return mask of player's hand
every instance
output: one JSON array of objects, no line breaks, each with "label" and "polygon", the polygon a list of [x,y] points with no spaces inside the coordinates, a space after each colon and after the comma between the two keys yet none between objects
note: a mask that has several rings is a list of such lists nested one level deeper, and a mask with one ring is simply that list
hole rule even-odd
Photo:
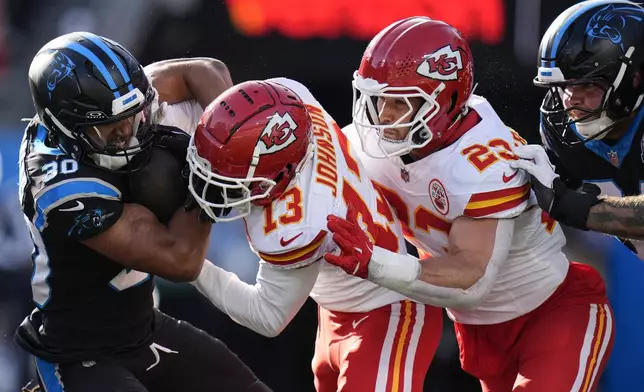
[{"label": "player's hand", "polygon": [[555,168],[550,162],[544,147],[537,145],[526,145],[513,148],[513,152],[522,159],[508,162],[511,167],[524,170],[531,175],[533,189],[540,207],[554,219],[566,225],[588,231],[586,223],[590,208],[602,201],[598,197],[600,192],[597,186],[585,183],[580,192],[568,188],[555,172]]},{"label": "player's hand", "polygon": [[201,208],[199,204],[193,196],[192,194],[189,194],[187,199],[184,205],[184,211],[190,211],[198,209],[199,211],[198,215],[198,219],[202,222],[207,223],[207,222],[211,223],[215,223],[214,219],[213,219]]},{"label": "player's hand", "polygon": [[554,199],[554,181],[560,177],[555,172],[555,167],[551,164],[544,148],[539,145],[523,145],[513,149],[514,153],[522,159],[508,162],[512,168],[525,170],[531,175],[533,187],[537,196],[540,207],[545,211],[550,212]]},{"label": "player's hand", "polygon": [[158,146],[166,149],[172,153],[176,158],[182,162],[186,162],[187,151],[190,140],[190,136],[186,133],[176,128],[176,130],[165,129],[160,131],[160,135],[156,142]]},{"label": "player's hand", "polygon": [[[214,218],[207,214],[193,195],[191,191],[183,209],[187,211],[198,208],[200,209],[199,218],[206,223],[208,221],[213,223],[215,222]],[[209,183],[205,198],[207,201],[217,204],[224,204],[223,188],[210,184]],[[206,184],[205,181],[196,175],[191,173],[188,164],[184,170],[184,171],[187,176],[192,175],[193,187],[195,192],[199,195],[201,195]],[[230,214],[233,208],[218,208],[210,207],[211,211],[217,217],[224,217]]]},{"label": "player's hand", "polygon": [[333,234],[333,240],[338,246],[340,251],[339,255],[328,253],[324,255],[325,260],[330,263],[343,269],[347,273],[365,279],[369,276],[369,264],[373,250],[373,244],[356,219],[357,215],[350,210],[347,215],[349,220],[333,215],[327,216],[327,226]]}]

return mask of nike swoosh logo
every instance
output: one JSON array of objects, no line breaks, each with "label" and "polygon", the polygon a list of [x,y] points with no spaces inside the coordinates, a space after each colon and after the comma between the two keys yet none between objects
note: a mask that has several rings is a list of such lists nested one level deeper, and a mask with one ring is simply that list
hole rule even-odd
[{"label": "nike swoosh logo", "polygon": [[280,240],[280,244],[282,247],[286,247],[287,246],[294,241],[300,236],[304,233],[302,232],[297,235],[293,237],[288,240],[286,240],[282,237]]},{"label": "nike swoosh logo", "polygon": [[73,207],[65,209],[60,209],[58,210],[62,212],[73,211],[80,211],[84,209],[85,208],[83,203],[79,201],[75,201],[77,202],[77,205]]},{"label": "nike swoosh logo", "polygon": [[359,324],[360,324],[370,316],[368,315],[367,315],[362,318],[361,319],[352,321],[353,330],[354,329],[356,329]]},{"label": "nike swoosh logo", "polygon": [[502,179],[504,183],[508,183],[509,182],[518,174],[518,170],[511,174],[513,175],[508,176],[504,173],[503,172],[503,177]]}]

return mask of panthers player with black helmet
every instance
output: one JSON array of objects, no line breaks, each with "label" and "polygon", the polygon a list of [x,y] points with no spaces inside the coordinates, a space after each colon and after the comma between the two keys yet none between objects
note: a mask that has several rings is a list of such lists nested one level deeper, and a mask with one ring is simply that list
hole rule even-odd
[{"label": "panthers player with black helmet", "polygon": [[[20,152],[20,194],[23,212],[34,243],[32,285],[34,301],[37,307],[18,329],[15,338],[19,345],[35,356],[40,384],[45,391],[214,391],[264,391],[268,390],[240,360],[220,341],[184,322],[178,321],[153,309],[153,275],[179,282],[194,280],[202,268],[212,223],[200,221],[197,210],[178,207],[167,224],[160,222],[154,212],[142,205],[132,185],[137,173],[144,173],[159,149],[168,151],[183,165],[189,136],[178,128],[158,124],[163,117],[172,117],[170,108],[158,104],[157,94],[143,68],[127,50],[111,40],[89,33],[71,33],[52,40],[36,54],[29,70],[29,84],[37,114],[27,127]],[[151,69],[163,99],[176,102],[191,98],[208,103],[230,85],[229,77],[205,60],[169,61]],[[178,77],[178,72],[200,72],[200,83],[191,83]]]},{"label": "panthers player with black helmet", "polygon": [[[644,89],[644,8],[639,4],[621,0],[592,0],[579,3],[566,10],[553,22],[542,39],[535,85],[549,88],[541,107],[541,134],[545,147],[530,145],[517,148],[515,152],[524,159],[511,163],[514,167],[527,170],[533,177],[533,185],[541,207],[555,219],[572,227],[606,233],[632,239],[644,239],[644,207],[641,184],[644,179],[644,129],[642,125]],[[636,240],[633,248],[641,248],[641,244]],[[613,185],[617,188],[612,193],[609,188]]]}]

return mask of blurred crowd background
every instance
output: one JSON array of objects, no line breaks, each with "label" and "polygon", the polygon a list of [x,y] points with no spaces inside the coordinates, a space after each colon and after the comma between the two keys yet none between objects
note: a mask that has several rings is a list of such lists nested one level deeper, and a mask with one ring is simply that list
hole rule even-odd
[{"label": "blurred crowd background", "polygon": [[[42,45],[58,35],[74,31],[89,31],[112,38],[130,50],[144,65],[167,58],[205,56],[218,58],[227,64],[235,82],[281,76],[297,79],[307,85],[342,127],[351,121],[351,80],[366,45],[376,32],[395,20],[412,15],[424,15],[445,21],[459,28],[470,41],[475,56],[476,93],[487,97],[507,123],[532,142],[538,142],[538,111],[544,91],[533,86],[540,38],[555,17],[576,1],[566,0],[403,0],[318,0],[0,0],[0,168],[0,241],[0,392],[15,392],[33,375],[29,360],[12,342],[13,330],[31,310],[31,243],[17,201],[17,171],[18,149],[24,126],[20,120],[34,114],[27,83],[27,71],[33,56]],[[226,342],[275,391],[313,391],[311,365],[317,318],[316,306],[310,299],[289,327],[278,338],[266,339],[230,321],[189,286],[158,281],[160,309],[188,321]],[[603,392],[644,390],[644,334],[640,328],[644,319],[644,265],[613,238],[568,230],[567,254],[572,259],[593,264],[606,276],[616,316],[616,344],[608,370],[602,381]],[[249,250],[241,222],[214,226],[209,259],[250,283],[254,282],[258,258]],[[478,382],[460,371],[457,346],[451,324],[446,317],[443,339],[425,384],[427,391],[479,391]]]}]

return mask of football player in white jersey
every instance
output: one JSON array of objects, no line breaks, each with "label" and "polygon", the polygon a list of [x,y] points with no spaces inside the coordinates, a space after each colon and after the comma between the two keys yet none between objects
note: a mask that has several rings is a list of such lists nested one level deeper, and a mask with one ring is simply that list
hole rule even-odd
[{"label": "football player in white jersey", "polygon": [[374,244],[362,230],[358,219],[329,217],[329,228],[342,251],[340,255],[328,253],[324,259],[346,271],[425,303],[446,307],[455,324],[463,369],[480,379],[483,391],[553,391],[588,391],[594,389],[612,347],[613,321],[602,278],[591,267],[569,261],[561,250],[566,241],[561,229],[539,209],[525,173],[512,169],[507,163],[517,159],[512,148],[526,143],[518,134],[507,127],[484,98],[473,95],[473,58],[468,44],[456,29],[442,22],[423,17],[413,17],[393,23],[377,35],[368,46],[353,80],[354,92],[353,125],[345,129],[351,144],[361,146],[359,158],[407,228],[408,238],[432,257],[419,260],[409,255],[393,253]]},{"label": "football player in white jersey", "polygon": [[[292,80],[280,78],[263,81],[249,81],[228,89],[205,110],[189,147],[188,160],[191,168],[190,190],[204,211],[216,222],[244,219],[250,246],[260,258],[256,285],[250,285],[241,281],[233,274],[207,262],[194,285],[216,306],[237,322],[265,336],[276,336],[286,327],[310,295],[319,305],[319,323],[313,367],[316,389],[321,392],[350,391],[422,391],[425,375],[440,339],[442,319],[441,309],[411,301],[406,296],[346,274],[340,269],[321,260],[324,254],[337,248],[327,230],[327,214],[346,216],[349,204],[353,207],[351,214],[360,216],[373,240],[394,254],[407,254],[402,229],[384,198],[378,193],[334,120],[304,86]],[[225,188],[223,203],[212,202],[211,192],[220,193]],[[219,217],[217,211],[235,208],[236,214]]]}]

